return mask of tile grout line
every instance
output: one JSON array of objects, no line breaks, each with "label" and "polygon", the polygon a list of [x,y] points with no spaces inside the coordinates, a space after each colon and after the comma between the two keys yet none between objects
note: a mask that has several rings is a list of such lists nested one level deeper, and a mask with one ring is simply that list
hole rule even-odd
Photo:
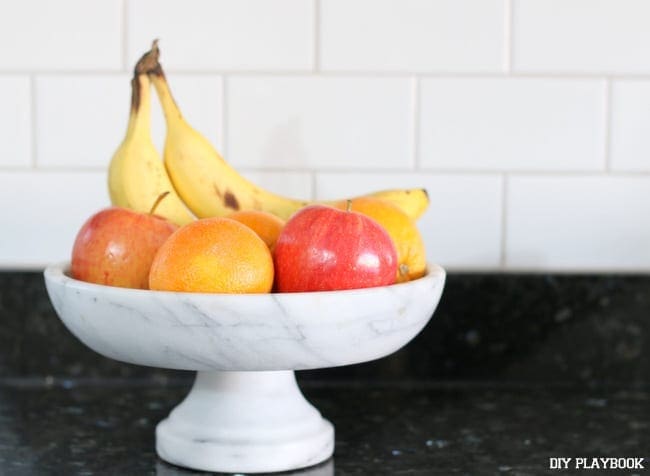
[{"label": "tile grout line", "polygon": [[[426,174],[473,175],[481,176],[484,175],[499,175],[505,173],[512,175],[528,176],[551,177],[565,176],[568,177],[618,175],[618,176],[639,175],[646,175],[650,174],[650,169],[634,169],[608,172],[601,168],[581,169],[522,169],[506,168],[484,169],[456,169],[440,167],[425,167],[418,171]],[[382,169],[383,172],[399,172],[399,170],[393,169]],[[364,169],[350,169],[361,173]],[[326,171],[337,171],[341,169],[328,169]],[[403,170],[405,173],[409,171]]]},{"label": "tile grout line", "polygon": [[508,173],[504,173],[502,176],[502,184],[501,197],[502,201],[501,208],[501,236],[500,259],[500,270],[507,270],[507,228],[508,206],[508,192],[510,179]]},{"label": "tile grout line", "polygon": [[609,177],[628,178],[641,177],[646,178],[650,177],[650,170],[646,169],[622,170],[615,170],[610,173],[600,170],[534,170],[508,169],[482,170],[431,168],[424,168],[416,171],[404,168],[388,168],[384,169],[353,167],[348,168],[338,167],[288,167],[249,166],[241,167],[241,171],[267,173],[308,173],[313,172],[319,174],[352,174],[375,175],[389,175],[401,174],[412,175],[417,171],[418,175],[447,176],[500,177],[506,174],[510,177],[515,177],[562,178],[580,178]]},{"label": "tile grout line", "polygon": [[505,74],[509,75],[512,73],[513,57],[513,32],[514,28],[513,5],[514,0],[504,0],[504,13],[505,17],[504,22],[504,35],[503,33],[504,44],[503,65]]},{"label": "tile grout line", "polygon": [[[587,80],[600,81],[605,77],[613,80],[650,81],[650,74],[622,73],[603,71],[590,73],[549,71],[530,72],[520,71],[511,71],[508,75],[502,71],[438,71],[412,70],[398,71],[376,70],[322,70],[316,71],[308,69],[245,70],[227,69],[188,69],[166,68],[166,74],[179,75],[213,76],[217,74],[227,74],[234,77],[243,76],[270,77],[286,76],[293,77],[310,77],[317,76],[348,78],[402,78],[407,79],[417,75],[420,79],[431,78],[454,79],[458,78],[479,80],[486,79],[520,78],[568,80]],[[125,73],[124,67],[113,69],[28,69],[0,70],[0,76],[17,76],[33,74],[37,75],[60,76],[76,75],[81,76],[114,75],[120,75]],[[128,74],[130,68],[125,70]]]},{"label": "tile grout line", "polygon": [[317,177],[318,173],[317,171],[313,169],[309,171],[311,189],[310,191],[311,199],[313,200],[317,200],[318,194],[318,182]]},{"label": "tile grout line", "polygon": [[[397,175],[402,174],[411,175],[416,172],[420,175],[427,175],[439,177],[449,176],[454,177],[502,177],[506,175],[509,179],[515,177],[532,177],[546,179],[567,178],[587,178],[650,179],[650,170],[644,169],[627,170],[597,171],[523,171],[519,170],[505,171],[488,171],[482,170],[478,171],[462,170],[428,169],[416,171],[405,169],[383,169],[379,170],[373,169],[352,168],[348,169],[338,168],[280,168],[258,167],[241,167],[242,172],[269,173],[273,174],[294,173],[321,175],[349,174],[378,175]],[[104,170],[104,166],[54,165],[37,166],[39,173],[80,172],[80,173],[100,171]],[[0,165],[0,172],[24,172],[35,171],[30,163],[26,166]]]},{"label": "tile grout line", "polygon": [[223,153],[223,157],[229,162],[230,162],[228,145],[229,147],[228,134],[228,91],[230,78],[227,74],[223,74],[221,80],[221,124],[220,131],[222,135],[221,140],[221,145]]},{"label": "tile grout line", "polygon": [[38,154],[37,125],[36,86],[36,75],[30,73],[29,78],[30,111],[31,147],[31,158],[30,170],[38,170],[37,152]]},{"label": "tile grout line", "polygon": [[[362,174],[366,176],[379,175],[397,175],[401,174],[410,175],[414,174],[441,177],[502,177],[506,176],[510,179],[514,177],[533,177],[542,179],[573,178],[601,178],[632,179],[636,178],[643,179],[650,179],[650,169],[618,170],[607,171],[601,170],[571,170],[567,171],[557,170],[461,170],[430,168],[415,171],[403,168],[378,169],[370,168],[301,168],[281,167],[277,168],[271,167],[242,167],[241,170],[245,172],[280,174],[287,173],[300,173],[310,175]],[[94,172],[103,170],[103,166],[59,165],[44,165],[37,168],[39,173],[57,172]],[[25,166],[0,165],[0,172],[27,172],[35,169],[31,163]]]},{"label": "tile grout line", "polygon": [[127,4],[128,0],[122,0],[122,36],[122,67],[124,71],[129,71],[129,65],[127,64],[128,58],[128,11]]},{"label": "tile grout line", "polygon": [[604,133],[604,168],[606,172],[611,172],[612,168],[611,159],[611,136],[612,132],[611,130],[613,121],[612,120],[612,79],[607,77],[605,80],[604,117],[605,128]]},{"label": "tile grout line", "polygon": [[320,49],[321,37],[321,27],[320,23],[321,17],[321,5],[320,0],[313,0],[313,6],[314,10],[313,19],[314,35],[313,64],[312,68],[313,72],[319,72],[321,67]]},{"label": "tile grout line", "polygon": [[0,172],[7,173],[25,173],[36,172],[39,174],[46,174],[51,173],[55,174],[62,173],[68,173],[72,174],[81,173],[105,172],[106,168],[103,166],[81,166],[77,165],[71,166],[44,166],[35,168],[30,165],[28,166],[0,166]]},{"label": "tile grout line", "polygon": [[420,132],[420,97],[421,95],[420,91],[421,87],[419,76],[413,76],[412,81],[411,102],[412,100],[412,126],[411,137],[412,159],[411,170],[419,171],[421,167],[420,161],[421,162],[419,142]]}]

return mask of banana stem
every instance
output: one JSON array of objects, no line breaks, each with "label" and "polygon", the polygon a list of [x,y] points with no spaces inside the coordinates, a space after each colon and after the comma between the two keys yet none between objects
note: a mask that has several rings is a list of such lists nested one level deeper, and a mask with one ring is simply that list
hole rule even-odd
[{"label": "banana stem", "polygon": [[159,54],[159,50],[157,45],[158,41],[157,39],[153,41],[152,49],[143,55],[138,61],[135,66],[132,81],[132,96],[131,105],[132,111],[138,112],[140,106],[143,86],[139,80],[140,75],[147,75],[156,70],[156,68],[160,66],[158,62]]},{"label": "banana stem", "polygon": [[135,75],[140,74],[152,74],[163,75],[163,72],[159,62],[160,52],[158,45],[158,39],[155,39],[152,44],[150,51],[146,52],[138,61],[135,66],[134,73]]},{"label": "banana stem", "polygon": [[163,110],[165,117],[168,122],[182,121],[182,115],[172,95],[163,70],[159,61],[160,55],[160,51],[158,45],[158,39],[153,41],[151,49],[140,58],[135,67],[135,74],[146,74],[154,85],[158,94]]},{"label": "banana stem", "polygon": [[127,130],[127,137],[130,137],[137,133],[142,135],[150,136],[150,124],[151,120],[150,101],[150,83],[147,75],[135,74],[131,82],[132,90],[131,110]]},{"label": "banana stem", "polygon": [[141,95],[141,88],[136,74],[131,81],[131,93],[132,91],[131,100],[131,113],[136,115],[140,107]]}]

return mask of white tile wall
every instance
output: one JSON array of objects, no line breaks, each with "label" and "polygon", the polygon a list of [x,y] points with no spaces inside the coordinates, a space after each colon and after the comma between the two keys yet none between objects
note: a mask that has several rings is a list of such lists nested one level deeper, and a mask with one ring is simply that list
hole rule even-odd
[{"label": "white tile wall", "polygon": [[328,77],[304,76],[258,77],[238,76],[229,79],[227,86],[227,122],[228,158],[238,166],[268,168],[329,169],[363,168],[370,169],[411,168],[413,164],[412,143],[412,80],[405,78]]},{"label": "white tile wall", "polygon": [[36,144],[36,165],[43,168],[56,167],[101,168],[107,167],[111,157],[124,137],[130,104],[130,76],[126,74],[104,75],[58,74],[54,75],[38,75],[35,79],[36,122],[35,128]]},{"label": "white tile wall", "polygon": [[650,177],[563,176],[516,176],[509,179],[506,244],[507,242],[506,264],[513,269],[530,269],[589,270],[602,271],[650,269]]},{"label": "white tile wall", "polygon": [[650,80],[618,80],[613,82],[611,103],[612,107],[611,134],[611,167],[616,170],[637,171],[650,171]]},{"label": "white tile wall", "polygon": [[620,73],[650,73],[650,57],[647,52],[650,45],[650,29],[647,22],[650,17],[650,2],[642,0],[513,0],[513,58],[514,68],[519,71],[541,72]]},{"label": "white tile wall", "polygon": [[[35,81],[37,165],[43,168],[56,167],[105,168],[124,137],[130,109],[131,88],[130,83],[131,75],[124,73],[111,75],[80,75],[62,74],[37,76]],[[222,147],[222,85],[220,77],[212,75],[172,75],[167,78],[174,94],[188,121],[218,147]],[[152,87],[151,115],[152,137],[161,152],[164,146],[165,124],[162,110]]]},{"label": "white tile wall", "polygon": [[[431,259],[453,270],[602,271],[650,271],[650,2],[643,0],[256,0],[96,0],[29,0],[0,2],[0,223],[0,268],[37,268],[68,257],[74,236],[86,216],[108,204],[105,168],[125,131],[130,97],[129,80],[136,59],[159,37],[163,62],[175,97],[188,121],[209,138],[245,176],[272,190],[297,197],[339,197],[392,187],[427,187],[433,203],[419,223]],[[155,143],[162,149],[165,126],[159,105],[154,100],[152,126]]]},{"label": "white tile wall", "polygon": [[53,2],[45,0],[31,0],[9,1],[0,1],[0,71],[66,71],[95,70],[112,71],[121,69],[123,65],[122,44],[122,0],[58,0]]},{"label": "white tile wall", "polygon": [[365,71],[498,71],[503,70],[506,47],[504,39],[505,8],[506,0],[321,0],[321,63],[324,70]]},{"label": "white tile wall", "polygon": [[[173,96],[187,121],[197,130],[212,142],[219,150],[223,150],[224,145],[223,108],[223,82],[220,76],[212,74],[168,74],[167,80],[173,92]],[[152,135],[155,143],[160,151],[163,151],[165,132],[165,122],[161,107],[152,87]]]},{"label": "white tile wall", "polygon": [[127,2],[128,52],[128,64],[133,64],[150,45],[153,38],[159,38],[164,51],[161,61],[170,70],[252,70],[261,69],[306,70],[311,69],[314,59],[314,2],[309,0],[185,0],[181,3],[175,0],[131,0]]},{"label": "white tile wall", "polygon": [[307,172],[292,172],[284,171],[280,172],[260,171],[251,171],[247,169],[240,169],[240,173],[259,186],[263,187],[275,193],[301,200],[308,200],[314,197],[313,177],[311,173]]},{"label": "white tile wall", "polygon": [[30,78],[23,75],[10,75],[8,76],[0,76],[0,143],[4,152],[0,156],[0,167],[27,167],[31,165],[32,157],[32,104],[30,90]]},{"label": "white tile wall", "polygon": [[83,172],[68,172],[0,171],[0,198],[2,219],[4,224],[0,241],[0,262],[4,268],[38,268],[49,262],[68,260],[70,255],[77,231],[88,217],[108,204],[108,194],[106,184],[106,176],[103,171]]},{"label": "white tile wall", "polygon": [[420,161],[423,167],[432,168],[474,170],[592,170],[603,169],[605,164],[604,140],[606,119],[604,98],[605,84],[602,80],[578,80],[527,78],[503,79],[481,78],[446,78],[442,79],[424,79],[421,84]]}]

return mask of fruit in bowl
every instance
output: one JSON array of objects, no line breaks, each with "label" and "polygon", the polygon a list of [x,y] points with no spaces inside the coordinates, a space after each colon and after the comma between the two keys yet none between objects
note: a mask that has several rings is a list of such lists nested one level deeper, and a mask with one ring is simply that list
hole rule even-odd
[{"label": "fruit in bowl", "polygon": [[[165,245],[165,258],[153,260],[151,256],[171,234],[162,235],[149,252],[135,251],[128,259],[143,262],[139,265],[95,262],[85,256],[93,251],[74,251],[72,275],[78,279],[110,285],[180,291],[230,293],[270,291],[269,283],[275,277],[275,290],[282,292],[350,289],[386,285],[419,278],[425,273],[424,246],[414,221],[429,207],[429,198],[425,189],[392,189],[369,193],[352,199],[323,202],[293,199],[264,189],[246,179],[220,156],[218,151],[185,120],[173,96],[159,60],[160,51],[155,41],[151,49],[137,62],[132,83],[131,108],[127,135],[109,164],[109,188],[112,204],[139,212],[147,209],[147,199],[164,190],[170,195],[159,209],[161,216],[183,228],[179,236],[192,237],[183,245]],[[163,162],[150,140],[150,89],[152,84],[161,102],[167,128]],[[220,217],[228,217],[253,231],[267,246],[262,252],[259,242],[233,225],[219,222],[226,232],[207,233],[200,239],[195,217],[210,220]],[[321,229],[311,224],[297,225],[293,218],[300,216],[302,220],[314,211],[326,217],[318,223],[333,222]],[[117,224],[111,232],[127,241],[132,232],[127,226]],[[114,250],[106,250],[94,254],[106,253],[105,260],[115,259]],[[145,277],[148,264],[153,266],[155,260],[155,270]],[[310,236],[320,229],[321,236]],[[172,242],[182,242],[177,236]],[[344,211],[351,204],[351,211]]]},{"label": "fruit in bowl", "polygon": [[[351,200],[350,209],[368,216],[384,227],[395,244],[397,249],[398,267],[396,279],[398,283],[423,277],[426,270],[426,257],[424,241],[414,220],[398,207],[392,203],[375,197],[359,197]],[[342,203],[336,207],[344,209],[349,205]]]},{"label": "fruit in bowl", "polygon": [[[434,264],[422,278],[424,251],[412,220],[421,216],[430,204],[425,189],[393,189],[370,193],[363,197],[380,198],[400,209],[358,199],[315,204],[309,200],[297,200],[270,192],[244,178],[222,158],[218,152],[183,119],[158,60],[157,43],[135,66],[128,133],[109,165],[109,191],[113,207],[94,214],[81,229],[73,249],[71,277],[107,286],[84,285],[66,275],[64,265],[49,267],[45,272],[46,286],[55,309],[68,328],[83,342],[104,356],[134,364],[198,371],[196,382],[186,399],[156,429],[156,453],[167,462],[200,470],[232,473],[282,471],[313,465],[330,457],[334,448],[334,429],[300,394],[293,370],[354,364],[380,358],[408,343],[430,319],[442,292],[446,272]],[[154,84],[162,105],[168,131],[163,162],[152,144],[149,131],[150,81]],[[150,202],[166,190],[169,195],[158,216],[146,212]],[[135,292],[110,286],[149,288],[153,291]],[[320,293],[289,293],[293,291],[358,290]],[[389,288],[381,287],[402,280],[413,282]],[[263,295],[272,289],[275,277],[278,295]],[[225,293],[260,293],[255,296],[235,296]]]},{"label": "fruit in bowl", "polygon": [[77,235],[73,246],[70,271],[73,278],[88,282],[120,287],[148,289],[148,277],[151,264],[158,249],[178,227],[167,220],[154,214],[155,207],[165,195],[162,195],[149,213],[142,213],[120,207],[109,207],[94,214],[83,224]]},{"label": "fruit in bowl", "polygon": [[279,235],[285,225],[285,221],[277,216],[265,211],[257,210],[239,210],[226,216],[240,222],[247,226],[257,233],[260,238],[265,242],[272,252]]},{"label": "fruit in bowl", "polygon": [[223,217],[216,217],[198,220],[182,227],[167,239],[158,251],[151,266],[149,277],[149,288],[154,290],[213,293],[269,293],[272,288],[274,275],[273,260],[267,244],[251,229],[238,221]]},{"label": "fruit in bowl", "polygon": [[364,215],[349,210],[342,210],[324,205],[311,205],[300,210],[288,221],[278,238],[274,251],[274,260],[276,276],[276,287],[279,292],[326,291],[362,288],[394,284],[397,271],[397,254],[395,246],[387,231],[375,221]]}]

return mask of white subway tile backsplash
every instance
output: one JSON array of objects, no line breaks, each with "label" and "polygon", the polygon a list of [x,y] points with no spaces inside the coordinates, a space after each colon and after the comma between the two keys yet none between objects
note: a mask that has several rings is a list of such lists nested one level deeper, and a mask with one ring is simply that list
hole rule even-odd
[{"label": "white subway tile backsplash", "polygon": [[650,73],[650,56],[648,50],[650,43],[650,2],[642,0],[513,0],[513,67],[515,71],[537,72],[624,73]]},{"label": "white subway tile backsplash", "polygon": [[0,156],[0,167],[30,167],[32,162],[32,130],[30,80],[28,76],[10,76],[0,76],[0,142],[3,148],[3,152]]},{"label": "white subway tile backsplash", "polygon": [[284,171],[280,172],[239,170],[246,178],[261,187],[278,194],[300,200],[311,200],[313,197],[313,185],[312,174],[307,172],[294,172]]},{"label": "white subway tile backsplash", "polygon": [[[188,123],[202,134],[221,151],[224,147],[223,126],[223,86],[222,77],[215,75],[167,74],[167,80],[175,100],[185,119]],[[155,143],[162,154],[166,129],[163,113],[153,87],[152,88],[152,135]]]},{"label": "white subway tile backsplash", "polygon": [[[346,197],[384,188],[426,187],[431,195],[431,207],[418,223],[424,235],[430,259],[454,270],[612,271],[650,271],[650,97],[650,0],[277,0],[57,0],[0,1],[0,142],[5,146],[0,161],[0,204],[0,219],[5,225],[0,244],[0,269],[39,267],[69,257],[72,240],[83,220],[109,202],[106,183],[108,162],[125,135],[129,114],[131,74],[135,63],[158,37],[169,85],[187,121],[210,140],[231,164],[259,186],[300,199]],[[162,157],[166,128],[160,105],[152,93],[152,138]],[[16,196],[25,197],[25,192],[37,194],[18,209],[10,206]]]},{"label": "white subway tile backsplash", "polygon": [[589,270],[600,271],[650,270],[650,177],[576,176],[514,176],[509,179],[508,188],[506,247],[506,268],[515,269]]},{"label": "white subway tile backsplash", "polygon": [[429,78],[421,80],[421,93],[419,143],[420,163],[422,167],[454,170],[600,170],[605,168],[605,81],[586,79],[496,78]]},{"label": "white subway tile backsplash", "polygon": [[[42,167],[84,167],[107,168],[111,157],[123,139],[127,129],[131,96],[131,76],[126,74],[112,75],[41,75],[36,78],[36,102],[37,166]],[[222,85],[219,76],[203,75],[169,75],[168,80],[178,103],[188,121],[220,148],[222,144],[221,124],[222,120]],[[162,111],[152,86],[152,137],[162,155],[166,130]]]},{"label": "white subway tile backsplash", "polygon": [[[0,266],[7,268],[41,268],[50,263],[69,260],[75,237],[80,227],[90,215],[109,205],[105,172],[24,172],[0,172],[0,203],[12,205],[0,207],[0,220],[3,224],[2,238],[0,242]],[[20,206],[15,205],[16,198],[20,200]]]},{"label": "white subway tile backsplash", "polygon": [[237,166],[265,168],[331,169],[336,168],[408,169],[412,167],[412,81],[406,78],[325,77],[309,76],[254,77],[249,76],[235,76],[227,80],[227,159]]},{"label": "white subway tile backsplash", "polygon": [[650,81],[628,80],[614,81],[612,85],[610,141],[611,166],[614,170],[637,171],[650,171]]},{"label": "white subway tile backsplash", "polygon": [[107,168],[110,159],[125,135],[130,107],[130,76],[126,74],[108,75],[86,75],[58,74],[37,76],[35,86],[37,158],[37,167],[60,167]]},{"label": "white subway tile backsplash", "polygon": [[83,0],[22,0],[0,2],[0,71],[47,70],[51,71],[82,70],[98,69],[103,70],[119,70],[122,66],[122,0],[96,0],[91,2]]},{"label": "white subway tile backsplash", "polygon": [[504,11],[506,0],[321,0],[320,9],[321,26],[320,37],[320,51],[321,65],[324,70],[376,71],[501,71],[506,47],[504,39],[505,15]]},{"label": "white subway tile backsplash", "polygon": [[348,174],[319,173],[316,177],[316,196],[321,199],[335,199],[355,196],[382,189],[403,188],[426,188],[430,197],[430,206],[427,212],[418,220],[417,224],[425,242],[428,260],[452,269],[494,269],[500,267],[501,253],[502,206],[502,178],[497,175],[415,174]]},{"label": "white subway tile backsplash", "polygon": [[314,20],[313,2],[305,0],[188,0],[181,2],[173,0],[127,0],[128,30],[128,63],[132,64],[149,48],[153,39],[159,38],[163,65],[167,70],[258,70],[262,69],[307,70],[312,69],[314,58]]}]

